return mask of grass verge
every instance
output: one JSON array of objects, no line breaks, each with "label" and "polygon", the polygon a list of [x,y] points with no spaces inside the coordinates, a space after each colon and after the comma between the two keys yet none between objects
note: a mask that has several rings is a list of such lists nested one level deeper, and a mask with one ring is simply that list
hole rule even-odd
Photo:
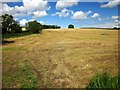
[{"label": "grass verge", "polygon": [[111,76],[107,73],[102,73],[104,74],[97,75],[93,77],[93,78],[87,86],[86,88],[88,89],[93,88],[118,88],[118,82],[120,78],[120,74],[118,74],[118,75],[113,77]]},{"label": "grass verge", "polygon": [[10,33],[2,34],[2,38],[11,38],[24,36],[32,34],[33,33],[24,31],[21,33]]}]

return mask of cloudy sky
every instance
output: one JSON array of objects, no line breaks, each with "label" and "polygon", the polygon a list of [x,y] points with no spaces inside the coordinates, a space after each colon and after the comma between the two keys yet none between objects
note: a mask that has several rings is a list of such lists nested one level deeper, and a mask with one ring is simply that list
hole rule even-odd
[{"label": "cloudy sky", "polygon": [[[13,16],[15,20],[20,22],[21,26],[23,26],[29,21],[36,20],[41,23],[44,24],[50,24],[59,25],[64,28],[67,28],[68,24],[74,24],[76,28],[83,27],[107,27],[112,28],[110,27],[118,26],[120,16],[118,16],[118,9],[119,5],[118,1],[120,1],[120,0],[111,0],[107,2],[82,2],[79,0],[69,0],[69,3],[68,0],[60,0],[53,2],[48,1],[44,0],[1,0],[2,2],[2,4],[0,4],[0,15],[7,13],[13,15]],[[4,4],[3,2],[4,1]],[[11,1],[13,2],[10,2]]]}]

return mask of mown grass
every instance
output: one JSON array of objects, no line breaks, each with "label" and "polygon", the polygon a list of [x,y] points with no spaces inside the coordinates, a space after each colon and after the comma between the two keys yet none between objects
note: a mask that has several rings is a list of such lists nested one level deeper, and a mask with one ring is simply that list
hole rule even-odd
[{"label": "mown grass", "polygon": [[[12,71],[10,70],[12,73],[7,72],[9,73],[5,75],[7,76],[3,76],[3,84],[4,82],[3,87],[4,85],[11,88],[16,88],[16,86],[22,88],[20,89],[29,88],[37,88],[38,86],[37,80],[37,76],[35,72],[33,71],[32,67],[29,66],[25,59],[21,59],[21,61],[15,61],[11,62],[11,67]],[[16,63],[18,64],[15,64],[13,67],[13,63]],[[2,69],[5,70],[5,68]],[[15,67],[17,68],[14,68]]]},{"label": "mown grass", "polygon": [[[2,56],[3,74],[3,88],[57,88],[85,88],[95,73],[99,73],[108,72],[113,76],[117,74],[118,68],[118,45],[118,31],[106,30],[88,30],[78,29],[68,30],[70,29],[64,30],[65,29],[61,30],[57,30],[55,31],[45,30],[41,33],[43,34],[33,34],[26,36],[11,38],[6,38],[4,39],[8,42],[2,46],[3,54],[2,52],[3,58]],[[105,31],[108,35],[102,35]],[[15,41],[12,43],[10,42]]]},{"label": "mown grass", "polygon": [[120,74],[118,74],[118,75],[113,77],[111,76],[109,75],[111,74],[105,73],[102,74],[94,76],[92,80],[90,82],[86,88],[88,89],[93,88],[118,88],[118,82],[120,79]]},{"label": "mown grass", "polygon": [[2,50],[9,51],[14,51],[18,50],[21,51],[26,50],[24,48],[18,47],[5,47],[7,48],[2,48]]}]

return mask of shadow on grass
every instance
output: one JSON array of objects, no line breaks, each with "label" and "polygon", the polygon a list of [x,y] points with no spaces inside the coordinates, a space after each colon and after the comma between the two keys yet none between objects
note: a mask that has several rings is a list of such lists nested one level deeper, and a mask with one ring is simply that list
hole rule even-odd
[{"label": "shadow on grass", "polygon": [[11,41],[3,40],[2,43],[2,45],[11,44],[9,43],[14,43],[16,41]]},{"label": "shadow on grass", "polygon": [[10,33],[2,34],[2,38],[4,39],[11,38],[24,36],[33,34],[34,33],[23,31],[25,32],[19,33]]}]

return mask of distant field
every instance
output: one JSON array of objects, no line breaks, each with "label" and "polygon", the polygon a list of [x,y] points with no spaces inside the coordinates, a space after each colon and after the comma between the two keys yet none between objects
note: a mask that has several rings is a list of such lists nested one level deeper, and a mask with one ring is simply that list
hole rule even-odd
[{"label": "distant field", "polygon": [[58,29],[54,30],[43,30],[42,34],[33,34],[25,36],[5,39],[10,43],[8,43],[4,44],[2,49],[3,51],[2,63],[3,67],[3,88],[14,87],[14,88],[35,87],[41,87],[48,88],[52,87],[56,88],[61,87],[67,88],[65,87],[72,88],[83,88],[87,85],[94,74],[107,72],[114,76],[115,75],[117,74],[118,68],[118,32],[117,30],[87,29],[64,29],[56,30]]},{"label": "distant field", "polygon": [[26,31],[27,29],[26,28],[22,28],[22,31]]}]

